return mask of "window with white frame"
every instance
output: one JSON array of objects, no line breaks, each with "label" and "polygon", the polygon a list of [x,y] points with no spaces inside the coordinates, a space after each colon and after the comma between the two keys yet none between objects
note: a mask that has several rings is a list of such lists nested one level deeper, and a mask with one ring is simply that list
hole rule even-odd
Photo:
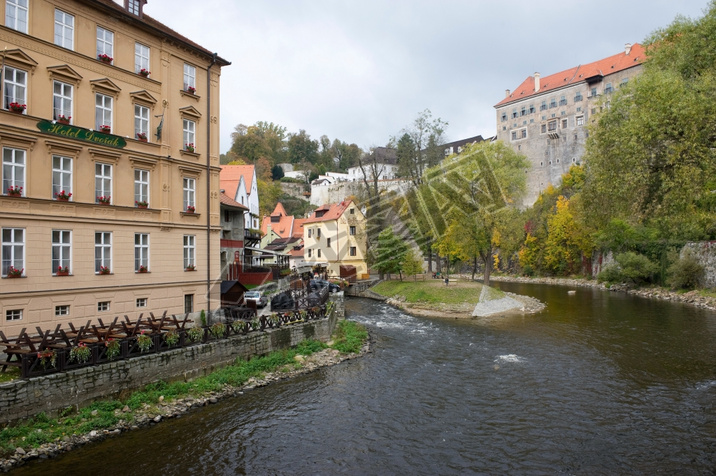
[{"label": "window with white frame", "polygon": [[5,66],[3,78],[4,87],[3,92],[3,107],[6,109],[10,109],[10,104],[15,103],[21,106],[26,104],[27,78],[27,72],[10,66]]},{"label": "window with white frame", "polygon": [[68,316],[70,313],[70,306],[68,305],[58,305],[56,306],[55,307],[55,316],[57,317],[64,316]]},{"label": "window with white frame", "polygon": [[183,263],[185,269],[193,268],[196,266],[195,257],[195,250],[196,252],[195,243],[195,235],[184,235],[183,240]]},{"label": "window with white frame", "polygon": [[52,187],[53,196],[56,198],[63,196],[70,196],[72,193],[72,159],[68,157],[58,156],[53,156],[52,161],[53,166],[52,173],[53,180]]},{"label": "window with white frame", "polygon": [[194,121],[186,119],[183,119],[183,133],[184,149],[195,149],[195,135],[196,125]]},{"label": "window with white frame", "polygon": [[136,104],[134,106],[134,122],[135,138],[142,140],[148,140],[149,136],[149,121],[150,113],[149,109],[150,108]]},{"label": "window with white frame", "polygon": [[71,231],[67,230],[52,230],[52,261],[51,265],[52,273],[56,274],[60,271],[70,271],[71,257]]},{"label": "window with white frame", "polygon": [[195,67],[185,63],[184,66],[183,78],[183,82],[184,90],[188,91],[195,90],[196,86],[196,69]]},{"label": "window with white frame", "polygon": [[112,259],[112,232],[95,232],[95,273],[100,274],[98,273],[110,272]]},{"label": "window with white frame", "polygon": [[149,187],[150,173],[148,170],[136,169],[135,168],[134,173],[135,206],[144,205],[149,206]]},{"label": "window with white frame", "polygon": [[2,228],[1,232],[2,236],[2,247],[1,276],[6,277],[12,269],[24,274],[25,252],[25,229],[21,228]]},{"label": "window with white frame", "polygon": [[14,195],[25,196],[24,188],[25,184],[25,160],[26,150],[18,149],[3,147],[2,180],[2,193],[7,195],[11,194]]},{"label": "window with white frame", "polygon": [[112,164],[96,163],[95,166],[95,189],[96,203],[111,203],[112,187]]},{"label": "window with white frame", "polygon": [[583,126],[584,124],[584,116],[582,115],[578,116],[576,116],[576,125],[579,126]]},{"label": "window with white frame", "polygon": [[95,129],[101,131],[103,127],[109,127],[110,131],[112,126],[112,98],[113,97],[98,93],[96,95],[95,120]]},{"label": "window with white frame", "polygon": [[60,10],[56,8],[55,12],[54,27],[54,41],[56,45],[69,49],[73,49],[74,25],[74,16]]},{"label": "window with white frame", "polygon": [[114,33],[110,31],[98,26],[97,29],[97,57],[103,55],[113,59],[113,51]]},{"label": "window with white frame", "polygon": [[6,321],[11,321],[22,320],[23,316],[23,310],[19,309],[14,309],[16,310],[7,310],[6,313]]},{"label": "window with white frame", "polygon": [[136,307],[139,308],[146,308],[148,305],[148,298],[137,298],[136,301]]},{"label": "window with white frame", "polygon": [[110,310],[110,301],[101,301],[103,302],[98,302],[97,309],[97,311],[101,312],[105,312]]},{"label": "window with white frame", "polygon": [[5,19],[5,26],[24,33],[28,34],[28,0],[6,0]]},{"label": "window with white frame", "polygon": [[140,0],[128,0],[127,5],[128,11],[133,14],[138,16],[140,13]]},{"label": "window with white frame", "polygon": [[149,234],[139,233],[135,233],[135,244],[134,242],[135,258],[134,262],[135,264],[135,272],[145,271],[149,271]]},{"label": "window with white frame", "polygon": [[71,120],[73,96],[73,86],[59,81],[54,81],[53,88],[53,118],[56,120],[60,120],[65,119],[69,122]]},{"label": "window with white frame", "polygon": [[150,56],[150,48],[140,43],[135,43],[135,72],[138,73],[143,69],[149,72]]},{"label": "window with white frame", "polygon": [[183,207],[184,211],[190,210],[189,206],[195,210],[196,205],[195,201],[196,187],[196,180],[193,178],[183,178]]}]

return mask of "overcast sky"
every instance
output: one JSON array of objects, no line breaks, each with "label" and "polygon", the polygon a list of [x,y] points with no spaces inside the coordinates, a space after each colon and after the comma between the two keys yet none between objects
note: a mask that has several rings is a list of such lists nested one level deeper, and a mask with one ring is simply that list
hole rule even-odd
[{"label": "overcast sky", "polygon": [[266,0],[148,0],[144,12],[232,63],[221,71],[221,153],[231,147],[231,134],[237,124],[251,125],[259,121],[275,122],[293,133],[303,128],[314,140],[324,135],[366,148],[383,145],[426,109],[449,123],[445,138],[455,140],[478,135],[489,137],[496,133],[494,105],[504,98],[506,88],[513,90],[527,77],[538,71],[544,76],[622,52],[625,44],[641,42],[656,29],[668,26],[679,14],[693,19],[702,16],[708,0],[603,0],[598,2],[553,0]]}]

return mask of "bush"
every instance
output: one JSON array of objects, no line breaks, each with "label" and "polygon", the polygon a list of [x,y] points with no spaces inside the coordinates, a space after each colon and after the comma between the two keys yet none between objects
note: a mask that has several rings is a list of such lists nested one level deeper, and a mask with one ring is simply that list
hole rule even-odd
[{"label": "bush", "polygon": [[617,264],[607,266],[597,277],[599,282],[606,282],[610,284],[623,282],[629,284],[637,286],[646,282],[652,282],[655,274],[659,272],[659,266],[651,261],[645,256],[632,252],[617,254],[615,258]]},{"label": "bush", "polygon": [[697,259],[694,255],[691,250],[687,249],[680,258],[676,252],[670,253],[669,257],[672,262],[667,271],[668,277],[668,284],[673,289],[693,289],[701,286],[705,275],[705,268]]}]

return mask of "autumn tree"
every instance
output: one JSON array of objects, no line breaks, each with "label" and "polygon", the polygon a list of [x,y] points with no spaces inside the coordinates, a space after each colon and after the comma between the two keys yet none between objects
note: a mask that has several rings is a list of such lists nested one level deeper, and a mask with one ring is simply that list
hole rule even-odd
[{"label": "autumn tree", "polygon": [[391,142],[397,143],[399,172],[401,176],[413,182],[417,186],[422,182],[424,172],[427,168],[437,165],[444,156],[441,147],[444,142],[444,133],[448,123],[439,118],[433,119],[431,111],[427,109],[420,113],[411,126],[401,131],[401,137],[397,142],[394,137]]},{"label": "autumn tree", "polygon": [[404,256],[401,266],[402,272],[407,276],[414,275],[414,280],[418,280],[416,275],[423,272],[423,264],[422,260],[415,250],[411,248],[407,252]]},{"label": "autumn tree", "polygon": [[399,236],[394,234],[392,226],[388,226],[378,235],[376,251],[376,258],[374,266],[380,273],[382,278],[382,274],[392,274],[399,273],[402,281],[402,265],[405,255],[408,251],[408,247],[404,240]]}]

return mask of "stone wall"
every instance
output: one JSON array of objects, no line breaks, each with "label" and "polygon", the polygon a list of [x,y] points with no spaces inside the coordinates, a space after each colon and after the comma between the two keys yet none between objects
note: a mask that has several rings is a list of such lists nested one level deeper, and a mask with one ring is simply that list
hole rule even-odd
[{"label": "stone wall", "polygon": [[716,241],[707,241],[703,242],[697,242],[687,243],[681,251],[681,256],[683,256],[685,251],[688,249],[692,251],[697,260],[705,267],[705,274],[703,287],[708,288],[716,288]]},{"label": "stone wall", "polygon": [[232,363],[238,359],[246,359],[267,354],[273,351],[293,347],[305,339],[329,340],[335,328],[337,320],[344,315],[343,296],[331,296],[331,300],[336,302],[336,308],[329,318],[249,334],[184,348],[50,375],[28,379],[19,379],[0,385],[0,424],[29,417],[41,412],[52,414],[71,406],[78,408],[100,399],[110,397],[117,397],[156,381],[190,380]]}]

